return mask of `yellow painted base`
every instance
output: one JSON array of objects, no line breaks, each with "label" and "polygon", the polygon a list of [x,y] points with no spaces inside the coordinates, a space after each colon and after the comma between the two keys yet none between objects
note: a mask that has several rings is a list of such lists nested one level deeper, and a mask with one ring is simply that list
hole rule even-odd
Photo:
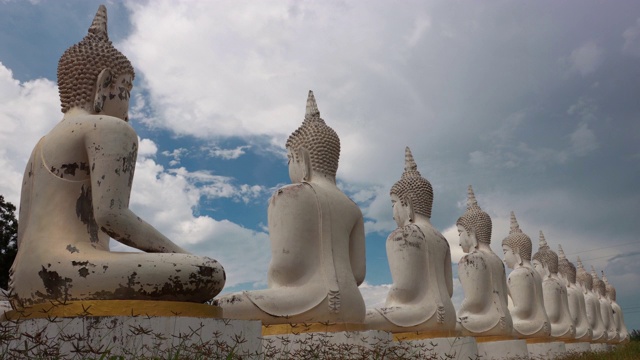
[{"label": "yellow painted base", "polygon": [[393,333],[393,340],[396,341],[419,340],[427,339],[442,338],[459,337],[462,335],[455,331],[416,331],[412,332]]},{"label": "yellow painted base", "polygon": [[543,337],[539,338],[529,338],[525,339],[527,344],[531,344],[546,343],[556,342],[557,340],[554,339],[549,337]]},{"label": "yellow painted base", "polygon": [[293,324],[284,324],[262,325],[262,336],[274,335],[293,334],[321,332],[325,333],[330,332],[362,331],[366,331],[368,330],[364,324],[346,323],[297,323]]},{"label": "yellow painted base", "polygon": [[477,343],[492,342],[503,341],[518,340],[518,339],[512,336],[482,336],[478,337],[475,337]]},{"label": "yellow painted base", "polygon": [[212,318],[222,318],[222,309],[218,307],[204,304],[185,302],[136,300],[85,300],[69,302],[64,304],[38,304],[18,310],[9,311],[5,313],[6,319],[11,320],[45,318],[61,318],[95,316],[101,317],[108,316],[153,316],[170,317],[174,316]]}]

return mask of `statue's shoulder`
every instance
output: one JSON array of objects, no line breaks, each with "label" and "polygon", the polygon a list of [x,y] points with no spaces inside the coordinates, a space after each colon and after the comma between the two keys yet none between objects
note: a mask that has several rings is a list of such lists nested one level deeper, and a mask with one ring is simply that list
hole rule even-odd
[{"label": "statue's shoulder", "polygon": [[403,240],[420,241],[424,241],[425,239],[424,233],[422,231],[416,224],[410,222],[410,224],[397,228],[389,235],[388,240],[399,241]]},{"label": "statue's shoulder", "polygon": [[485,254],[480,251],[475,250],[465,255],[459,260],[459,266],[471,266],[481,271],[487,269],[486,262],[486,258]]},{"label": "statue's shoulder", "polygon": [[296,183],[283,186],[274,192],[271,198],[271,205],[277,205],[278,203],[287,204],[287,206],[308,206],[308,202],[316,202],[316,196],[314,191],[310,184],[306,183]]},{"label": "statue's shoulder", "polygon": [[515,269],[510,273],[509,278],[511,280],[516,280],[525,281],[533,283],[535,280],[535,276],[533,272],[536,271],[523,266]]},{"label": "statue's shoulder", "polygon": [[91,131],[112,130],[121,131],[124,133],[135,134],[135,131],[129,123],[119,118],[106,115],[82,114],[78,114],[66,117],[58,126],[66,127],[83,128],[87,131]]}]

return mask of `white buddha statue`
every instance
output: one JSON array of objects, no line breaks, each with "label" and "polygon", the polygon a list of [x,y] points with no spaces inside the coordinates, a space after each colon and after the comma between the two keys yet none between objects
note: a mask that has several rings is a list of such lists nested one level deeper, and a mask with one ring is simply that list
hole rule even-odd
[{"label": "white buddha statue", "polygon": [[464,298],[457,315],[459,324],[465,334],[475,336],[510,336],[513,331],[513,323],[508,307],[508,291],[504,265],[501,260],[491,249],[490,245],[492,229],[492,222],[490,216],[479,207],[472,189],[469,185],[467,210],[456,222],[460,238],[460,244],[466,255],[461,258],[458,265],[458,273],[464,294]]},{"label": "white buddha statue", "polygon": [[[63,114],[63,120],[38,142],[29,159],[23,178],[19,219],[18,252],[10,272],[10,296],[13,307],[17,309],[36,304],[63,303],[84,300],[165,300],[203,303],[218,294],[224,286],[225,274],[221,265],[213,259],[191,255],[129,209],[129,204],[138,148],[138,137],[128,122],[128,107],[134,72],[129,60],[114,47],[108,37],[106,8],[101,4],[87,34],[82,41],[66,50],[58,63],[58,84]],[[130,253],[110,252],[109,238],[146,252]]]},{"label": "white buddha statue", "polygon": [[416,164],[408,146],[405,151],[405,167],[401,179],[393,185],[390,193],[394,219],[399,227],[389,235],[386,244],[386,249],[393,282],[384,307],[368,310],[365,322],[370,329],[384,330],[394,332],[454,330],[456,322],[455,311],[452,302],[453,284],[450,249],[448,243],[441,233],[431,225],[430,220],[433,201],[433,190],[431,184],[418,172]]},{"label": "white buddha statue", "polygon": [[584,295],[586,308],[586,312],[592,332],[592,342],[606,342],[607,337],[606,330],[603,323],[598,296],[592,291],[593,283],[593,278],[584,268],[579,256],[577,259],[577,278]]},{"label": "white buddha statue", "polygon": [[513,211],[511,211],[511,227],[510,234],[501,242],[504,254],[504,261],[509,268],[513,269],[507,281],[510,299],[509,308],[513,321],[514,335],[519,338],[533,338],[548,337],[551,330],[548,317],[545,311],[541,277],[532,266],[531,261],[532,244],[530,238],[520,229]]},{"label": "white buddha statue", "polygon": [[558,266],[560,279],[564,281],[567,291],[569,310],[576,329],[575,339],[581,341],[590,341],[592,336],[592,331],[587,317],[586,310],[585,300],[583,292],[576,284],[576,268],[566,257],[562,248],[561,245],[558,245],[558,251],[559,257]]},{"label": "white buddha statue", "polygon": [[269,201],[268,220],[272,256],[268,271],[268,289],[236,293],[221,297],[213,303],[222,306],[225,318],[240,319],[259,319],[265,324],[316,322],[349,323],[363,323],[366,311],[364,301],[358,287],[364,280],[366,271],[364,221],[360,208],[337,187],[335,179],[340,152],[340,141],[334,130],[330,128],[321,117],[312,91],[308,95],[305,118],[301,126],[291,134],[286,144],[289,161],[289,173],[292,184],[278,189]]},{"label": "white buddha statue", "polygon": [[616,290],[614,286],[609,283],[603,271],[602,275],[602,279],[606,286],[606,291],[607,297],[611,305],[613,312],[613,322],[615,326],[616,330],[619,335],[619,342],[628,342],[630,338],[628,330],[624,322],[623,313],[620,306],[616,301]]},{"label": "white buddha statue", "polygon": [[611,343],[615,343],[619,342],[619,336],[613,318],[613,310],[610,302],[606,295],[606,285],[603,280],[600,279],[597,274],[593,265],[591,275],[593,279],[593,290],[596,294],[600,303],[600,310],[604,326],[607,336],[607,342]]},{"label": "white buddha statue", "polygon": [[540,231],[539,244],[539,249],[533,256],[532,264],[538,273],[542,278],[542,285],[544,301],[544,306],[551,325],[551,336],[563,340],[571,340],[575,338],[575,325],[570,314],[566,287],[561,281],[558,275],[558,257],[556,253],[551,250],[547,243],[542,231]]}]

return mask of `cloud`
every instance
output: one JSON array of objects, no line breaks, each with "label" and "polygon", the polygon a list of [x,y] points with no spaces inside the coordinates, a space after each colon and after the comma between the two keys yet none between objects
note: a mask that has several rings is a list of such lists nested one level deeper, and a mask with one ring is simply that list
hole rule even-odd
[{"label": "cloud", "polygon": [[574,154],[578,156],[584,156],[590,153],[595,150],[599,147],[595,134],[589,127],[586,123],[580,123],[577,128],[570,136],[571,148]]},{"label": "cloud", "polygon": [[245,154],[247,150],[252,147],[248,145],[242,145],[244,146],[239,146],[233,149],[223,149],[217,146],[209,147],[203,147],[202,150],[207,151],[208,155],[212,157],[220,158],[226,160],[232,160],[236,159]]},{"label": "cloud", "polygon": [[178,148],[171,151],[166,150],[162,152],[162,155],[173,158],[169,162],[169,166],[174,166],[180,164],[181,160],[182,157],[188,153],[188,150],[184,148]]},{"label": "cloud", "polygon": [[569,57],[570,66],[572,71],[576,71],[583,76],[588,75],[596,71],[598,67],[602,64],[604,57],[604,49],[592,41],[589,41],[572,51]]},{"label": "cloud", "polygon": [[624,31],[622,35],[624,39],[623,52],[639,57],[640,57],[640,18],[638,18],[635,23]]},{"label": "cloud", "polygon": [[22,82],[14,79],[12,72],[0,62],[0,166],[2,170],[2,176],[0,176],[0,194],[4,195],[6,200],[18,205],[24,168],[33,148],[42,135],[46,133],[62,119],[58,97],[58,92],[56,84],[46,79],[38,79]]},{"label": "cloud", "polygon": [[[246,185],[234,185],[231,178],[213,175],[205,171],[189,171],[183,167],[167,170],[153,160],[155,153],[150,150],[157,148],[151,139],[142,139],[141,143],[148,150],[139,154],[133,185],[130,206],[133,211],[156,227],[176,243],[197,254],[214,258],[221,262],[227,273],[227,285],[230,287],[245,283],[266,283],[266,273],[270,256],[270,248],[268,236],[265,232],[248,229],[227,220],[218,220],[206,215],[194,215],[203,196],[211,199],[222,198],[231,198],[246,202],[256,197],[264,191],[261,187]],[[113,250],[123,249],[118,247]]]}]

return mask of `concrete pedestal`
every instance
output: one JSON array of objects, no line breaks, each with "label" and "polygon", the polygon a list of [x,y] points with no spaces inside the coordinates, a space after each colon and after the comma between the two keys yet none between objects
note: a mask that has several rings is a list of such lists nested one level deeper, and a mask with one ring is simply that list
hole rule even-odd
[{"label": "concrete pedestal", "polygon": [[374,330],[366,330],[363,324],[290,324],[263,326],[262,331],[262,353],[265,359],[276,358],[342,358],[346,359],[379,358],[385,353],[392,342],[391,334],[387,332]]},{"label": "concrete pedestal", "polygon": [[253,321],[221,319],[222,309],[210,305],[191,303],[163,301],[108,300],[104,301],[80,301],[63,304],[43,304],[6,312],[7,321],[0,322],[0,333],[2,337],[2,353],[9,358],[27,359],[32,358],[96,358],[118,356],[125,358],[172,358],[179,354],[181,358],[198,357],[226,357],[230,354],[251,358],[258,357],[261,349],[261,322]]},{"label": "concrete pedestal", "polygon": [[200,357],[224,358],[231,353],[250,358],[256,357],[261,349],[261,325],[259,321],[253,321],[184,317],[85,317],[52,319],[32,319],[0,322],[0,331],[6,335],[11,334],[11,339],[3,343],[3,353],[11,358],[39,358],[51,356],[57,358],[99,358],[106,353],[106,358],[116,355],[125,358],[171,358],[179,353],[181,358]]},{"label": "concrete pedestal", "polygon": [[448,332],[444,333],[424,332],[408,332],[406,333],[397,333],[393,334],[394,344],[394,351],[401,353],[406,357],[415,358],[471,359],[477,358],[478,352],[476,341],[474,337],[464,337]]},{"label": "concrete pedestal", "polygon": [[586,352],[591,350],[591,344],[588,342],[565,342],[565,348],[567,353],[571,353],[578,354]]},{"label": "concrete pedestal", "polygon": [[591,343],[590,346],[591,351],[596,352],[605,352],[610,351],[611,347],[609,344],[605,343]]},{"label": "concrete pedestal", "polygon": [[478,354],[481,360],[510,360],[514,359],[521,360],[529,360],[529,355],[526,342],[523,340],[515,339],[511,337],[493,336],[488,337],[476,337],[475,339],[477,343]]},{"label": "concrete pedestal", "polygon": [[527,339],[526,341],[530,359],[539,359],[550,360],[558,358],[565,354],[566,350],[564,342],[558,341],[549,341],[552,339],[546,338],[544,339]]}]

